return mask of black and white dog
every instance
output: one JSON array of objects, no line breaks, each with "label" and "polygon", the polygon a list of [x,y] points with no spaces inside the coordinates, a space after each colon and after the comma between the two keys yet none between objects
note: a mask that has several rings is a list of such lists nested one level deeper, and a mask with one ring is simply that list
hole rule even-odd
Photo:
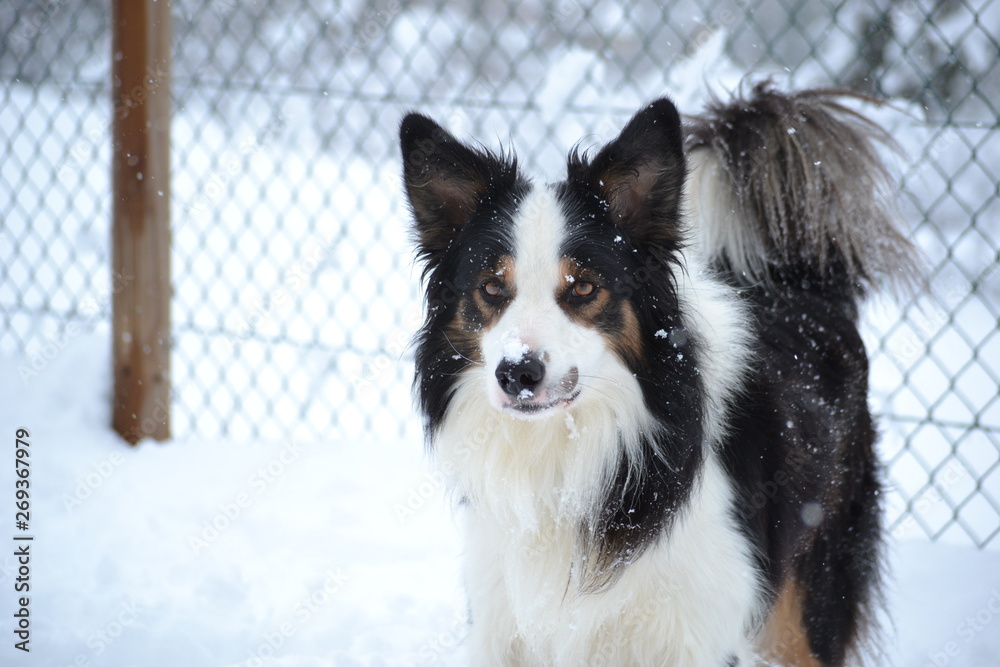
[{"label": "black and white dog", "polygon": [[470,661],[475,665],[671,665],[695,667],[845,664],[865,644],[878,595],[880,564],[880,488],[874,429],[867,403],[867,357],[857,329],[860,299],[885,277],[911,281],[918,271],[911,244],[892,226],[892,186],[874,145],[889,138],[829,90],[785,94],[761,83],[747,97],[713,105],[685,128],[672,102],[661,98],[638,112],[615,139],[593,155],[570,153],[565,181],[545,186],[524,177],[514,156],[464,144],[427,117],[410,113],[400,127],[405,180],[426,287],[426,319],[416,341],[416,386],[432,453],[460,498],[467,536],[467,582],[471,605]]}]

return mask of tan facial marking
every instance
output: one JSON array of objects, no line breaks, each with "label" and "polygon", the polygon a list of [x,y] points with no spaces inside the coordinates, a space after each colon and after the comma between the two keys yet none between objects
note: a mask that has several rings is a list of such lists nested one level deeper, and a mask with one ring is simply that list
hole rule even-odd
[{"label": "tan facial marking", "polygon": [[[562,281],[555,297],[563,306],[570,318],[585,326],[594,326],[594,321],[608,304],[611,296],[607,289],[599,289],[600,278],[594,271],[582,267],[570,258],[562,258],[559,269]],[[594,298],[587,302],[577,304],[572,307],[567,307],[564,298],[567,292],[575,292],[577,296],[585,297],[594,294]],[[578,288],[585,284],[592,286],[592,289],[585,289],[581,292]]]},{"label": "tan facial marking", "polygon": [[454,354],[460,355],[470,362],[478,364],[483,363],[482,352],[480,341],[480,328],[466,321],[463,315],[462,301],[460,302],[457,316],[445,327],[445,334]]},{"label": "tan facial marking", "polygon": [[644,349],[639,322],[631,303],[626,301],[622,305],[622,312],[623,324],[620,335],[616,336],[612,342],[621,357],[625,359],[640,360],[644,354]]},{"label": "tan facial marking", "polygon": [[[583,326],[600,330],[599,320],[607,314],[609,307],[613,307],[611,289],[602,287],[600,277],[592,270],[582,267],[570,258],[562,258],[560,265],[560,275],[563,279],[557,298],[570,319]],[[619,310],[617,317],[621,320],[613,332],[601,331],[608,341],[610,347],[616,350],[621,358],[637,360],[643,355],[644,349],[638,319],[630,302],[624,301],[618,306]],[[581,303],[571,304],[564,298],[569,291],[580,297],[594,296],[589,300]],[[585,287],[581,290],[575,288],[582,284],[594,287]]]},{"label": "tan facial marking", "polygon": [[[479,325],[472,322],[466,323],[472,328],[489,329],[496,323],[503,311],[505,303],[499,304],[489,301],[487,297],[496,297],[506,292],[507,302],[514,297],[515,268],[513,258],[508,255],[503,255],[498,261],[495,267],[483,271],[478,278],[476,287],[472,293],[472,301],[478,313]],[[465,308],[459,308],[459,320],[464,318]]]}]

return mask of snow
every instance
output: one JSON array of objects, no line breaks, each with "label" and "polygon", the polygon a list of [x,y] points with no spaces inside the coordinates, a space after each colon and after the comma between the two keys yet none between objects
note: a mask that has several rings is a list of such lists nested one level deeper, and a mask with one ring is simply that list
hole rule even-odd
[{"label": "snow", "polygon": [[564,419],[568,434],[569,439],[579,439],[579,431],[572,413],[566,411]]},{"label": "snow", "polygon": [[[32,639],[30,660],[23,660],[7,640],[0,649],[0,664],[64,665],[80,658],[102,665],[248,665],[273,651],[284,665],[413,665],[428,655],[463,608],[457,538],[440,481],[427,473],[420,442],[244,442],[195,439],[128,448],[106,427],[109,384],[106,330],[74,338],[25,393],[15,380],[3,384],[0,426],[12,442],[16,427],[31,433],[32,535],[31,591]],[[16,566],[10,541],[0,557],[0,607],[10,620]],[[13,496],[13,461],[0,473],[0,489]],[[0,377],[15,378],[16,357],[0,358]]]},{"label": "snow", "polygon": [[512,331],[505,334],[504,338],[501,342],[501,352],[504,359],[511,363],[516,363],[522,361],[530,349],[528,345],[522,341],[516,331]]},{"label": "snow", "polygon": [[[429,472],[419,441],[272,442],[196,439],[127,447],[108,428],[109,363],[105,330],[74,337],[25,393],[15,380],[0,387],[0,431],[12,440],[16,427],[30,430],[32,500],[31,655],[16,653],[9,638],[0,649],[2,664],[56,665],[321,666],[462,665],[466,607],[461,588],[460,542],[441,478]],[[889,613],[897,631],[885,644],[891,666],[940,665],[979,667],[1000,662],[1000,552],[917,540],[893,540],[890,555]],[[12,547],[0,559],[0,610],[10,620],[14,608]],[[18,357],[0,356],[0,377],[14,378]],[[0,490],[13,491],[13,463],[0,472]]]},{"label": "snow", "polygon": [[[642,41],[635,29],[660,23],[661,7],[558,4],[557,16],[543,17],[527,2],[515,17],[497,3],[485,3],[472,18],[457,4],[440,9],[351,2],[332,21],[342,40],[315,40],[304,20],[271,16],[255,39],[285,58],[274,93],[206,97],[196,88],[180,88],[174,128],[174,404],[176,441],[127,448],[109,430],[109,295],[123,277],[107,278],[109,124],[104,91],[10,82],[0,113],[0,128],[13,128],[0,169],[0,318],[0,433],[32,432],[32,654],[26,656],[0,645],[0,664],[72,665],[464,665],[465,602],[461,586],[461,548],[442,480],[427,467],[410,395],[409,341],[421,318],[392,129],[414,101],[462,137],[510,139],[529,171],[551,178],[563,172],[567,148],[594,146],[616,135],[627,115],[657,95],[668,93],[685,113],[739,86],[747,71],[727,56],[726,43],[745,57],[786,24],[781,11],[761,35],[740,28],[744,13],[722,10],[711,25],[698,24],[697,3],[676,3],[674,17],[698,49],[666,33]],[[1000,283],[995,229],[1000,133],[975,121],[947,126],[921,122],[925,109],[899,102],[865,112],[886,126],[907,152],[893,167],[905,185],[903,212],[932,268],[925,299],[875,302],[865,311],[865,341],[872,354],[872,405],[881,418],[881,457],[890,464],[886,503],[892,528],[889,607],[896,637],[886,644],[887,665],[1000,665],[1000,544],[977,550],[998,528],[998,517],[983,497],[1000,498],[997,460]],[[926,30],[923,4],[908,2],[889,9],[902,44],[920,36],[986,70],[1000,3],[975,3],[980,23],[971,31],[965,5]],[[208,35],[178,52],[180,72],[206,63],[252,81],[262,67],[218,21],[246,20],[234,3],[220,3],[188,27]],[[854,30],[865,12],[844,10],[829,33],[812,35],[824,63],[803,54],[794,73],[758,66],[753,75],[802,85],[828,82],[828,71],[857,58]],[[883,89],[905,90],[926,75],[919,62],[893,43]],[[13,627],[13,548],[0,555],[0,613]],[[305,43],[318,49],[309,62],[338,63],[313,71],[295,53]],[[78,54],[87,44],[48,38],[38,43]],[[0,471],[0,495],[14,493],[12,461]],[[606,62],[588,43],[613,45],[622,62]],[[517,362],[528,346],[511,338],[503,355]],[[95,59],[79,71],[103,82],[106,67]],[[807,30],[818,6],[801,6],[796,24]],[[344,59],[322,50],[344,46],[368,54]],[[655,332],[680,346],[683,331]],[[437,47],[455,39],[459,44],[443,59]],[[371,76],[374,48],[376,52],[382,76]],[[323,99],[302,91],[322,85]],[[540,40],[523,26],[543,26]]]}]

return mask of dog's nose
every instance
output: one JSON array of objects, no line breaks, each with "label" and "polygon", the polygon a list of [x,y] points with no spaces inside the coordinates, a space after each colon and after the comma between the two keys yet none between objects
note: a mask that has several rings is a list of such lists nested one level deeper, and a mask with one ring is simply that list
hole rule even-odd
[{"label": "dog's nose", "polygon": [[505,359],[499,364],[495,372],[498,382],[505,393],[515,398],[519,397],[524,398],[522,394],[526,389],[532,392],[543,379],[545,371],[544,365],[537,357],[527,356],[517,361]]}]

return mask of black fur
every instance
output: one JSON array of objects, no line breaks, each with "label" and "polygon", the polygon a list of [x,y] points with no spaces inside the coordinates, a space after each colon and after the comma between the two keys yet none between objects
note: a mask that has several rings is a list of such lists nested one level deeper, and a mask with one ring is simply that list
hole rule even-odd
[{"label": "black fur", "polygon": [[773,591],[780,590],[787,577],[794,577],[805,594],[804,625],[813,652],[823,665],[843,665],[848,650],[862,640],[879,596],[881,541],[878,462],[874,451],[875,433],[867,403],[867,357],[856,327],[857,309],[853,301],[822,286],[802,288],[782,286],[747,289],[744,296],[753,306],[757,359],[744,395],[734,409],[730,433],[721,450],[722,459],[741,496],[736,515],[761,555],[760,566]]},{"label": "black fur", "polygon": [[689,127],[688,150],[710,150],[730,181],[734,207],[749,230],[759,257],[732,257],[732,248],[721,248],[713,260],[724,278],[740,291],[754,316],[757,357],[742,399],[735,405],[730,434],[722,449],[724,461],[744,500],[736,512],[750,539],[759,547],[761,568],[775,592],[792,576],[804,592],[803,622],[813,654],[823,665],[841,665],[871,638],[875,609],[881,597],[882,538],[879,465],[875,451],[876,433],[868,405],[868,359],[857,328],[859,299],[881,280],[903,287],[918,283],[919,261],[911,244],[895,228],[889,178],[873,144],[892,141],[880,128],[838,102],[836,90],[780,93],[762,83],[746,98],[715,104]]},{"label": "black fur", "polygon": [[492,265],[498,257],[512,253],[511,218],[518,201],[527,191],[527,182],[519,176],[515,158],[467,147],[432,120],[418,114],[410,114],[404,118],[400,131],[404,168],[404,183],[415,221],[418,255],[424,262],[426,320],[416,339],[416,385],[422,411],[425,417],[428,441],[441,422],[451,398],[453,384],[462,370],[475,361],[475,352],[445,333],[448,324],[454,320],[457,311],[477,287],[476,280],[480,271]]},{"label": "black fur", "polygon": [[[618,136],[591,159],[574,151],[568,161],[567,180],[556,187],[568,225],[569,235],[560,254],[596,270],[608,283],[617,302],[628,301],[640,324],[639,340],[646,346],[643,354],[623,359],[639,381],[646,407],[655,415],[660,429],[643,440],[643,468],[637,472],[624,455],[595,525],[582,526],[585,542],[595,546],[596,561],[588,564],[592,590],[610,582],[621,568],[639,556],[663,532],[688,497],[703,460],[703,389],[697,369],[699,350],[681,324],[674,271],[682,270],[680,254],[683,231],[679,208],[685,169],[679,114],[671,102],[662,98],[635,115]],[[666,337],[654,335],[659,329],[670,333]]]}]

